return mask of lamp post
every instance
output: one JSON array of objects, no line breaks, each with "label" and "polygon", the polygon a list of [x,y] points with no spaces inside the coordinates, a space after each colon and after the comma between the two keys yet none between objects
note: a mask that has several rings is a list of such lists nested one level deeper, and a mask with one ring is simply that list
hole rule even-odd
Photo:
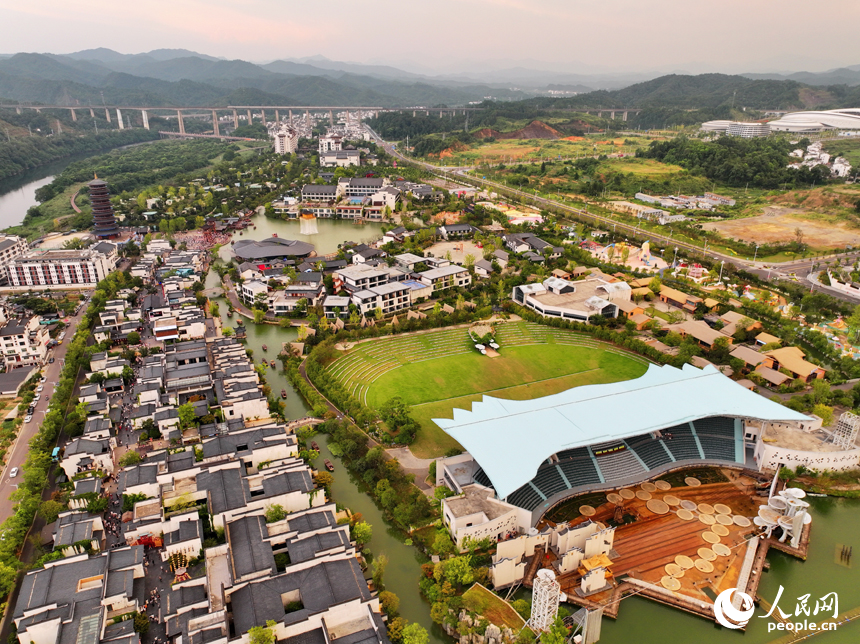
[{"label": "lamp post", "polygon": [[673,266],[675,266],[677,261],[677,253],[679,249],[678,247],[675,247],[674,252]]},{"label": "lamp post", "polygon": [[757,245],[756,243],[754,257],[753,263],[755,263],[757,256],[757,251],[759,247],[758,243]]},{"label": "lamp post", "polygon": [[724,263],[725,259],[721,261],[721,266],[719,278],[719,281],[722,282],[722,275]]}]

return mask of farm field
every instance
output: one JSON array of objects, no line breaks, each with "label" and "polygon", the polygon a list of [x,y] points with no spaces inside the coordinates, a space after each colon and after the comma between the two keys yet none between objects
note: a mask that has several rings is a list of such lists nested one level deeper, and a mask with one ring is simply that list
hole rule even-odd
[{"label": "farm field", "polygon": [[342,380],[371,408],[377,408],[396,395],[412,407],[412,415],[422,428],[411,448],[415,455],[424,458],[440,456],[459,445],[433,422],[432,418],[451,417],[454,407],[467,408],[484,394],[510,399],[529,399],[557,393],[572,387],[631,379],[642,375],[648,367],[643,359],[595,341],[586,335],[524,322],[500,324],[495,337],[502,348],[498,358],[490,358],[475,351],[469,341],[466,329],[452,329],[361,344],[329,367],[330,371]]},{"label": "farm field", "polygon": [[650,140],[643,137],[634,137],[626,140],[635,142],[631,145],[627,145],[624,138],[607,139],[600,136],[589,136],[587,137],[570,137],[578,140],[513,139],[499,140],[489,143],[483,143],[465,150],[443,153],[443,158],[447,164],[460,162],[467,164],[482,160],[492,163],[500,163],[538,161],[545,158],[574,158],[579,156],[606,155],[619,153],[632,154],[638,149],[646,147]]}]

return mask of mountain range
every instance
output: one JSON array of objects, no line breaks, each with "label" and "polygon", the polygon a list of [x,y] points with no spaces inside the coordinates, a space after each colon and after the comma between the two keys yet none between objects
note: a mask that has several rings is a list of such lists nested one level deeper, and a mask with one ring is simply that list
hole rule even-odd
[{"label": "mountain range", "polygon": [[0,101],[71,105],[86,104],[148,105],[153,107],[224,106],[232,104],[354,105],[386,107],[460,105],[486,100],[510,101],[577,93],[568,103],[601,107],[659,105],[692,108],[711,107],[728,102],[758,108],[791,108],[830,105],[854,99],[860,80],[860,64],[818,73],[799,72],[782,74],[700,75],[671,74],[654,79],[642,74],[594,75],[516,67],[500,70],[430,76],[380,64],[363,64],[333,61],[320,56],[259,63],[218,58],[182,49],[160,49],[138,54],[123,54],[103,47],[68,54],[24,53],[0,56]]}]

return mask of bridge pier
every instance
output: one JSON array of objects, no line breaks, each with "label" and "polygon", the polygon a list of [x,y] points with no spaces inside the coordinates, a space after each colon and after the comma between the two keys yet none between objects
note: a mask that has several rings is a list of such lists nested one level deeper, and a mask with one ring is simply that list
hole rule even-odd
[{"label": "bridge pier", "polygon": [[150,129],[149,119],[148,116],[148,112],[145,110],[141,110],[141,114],[143,123],[143,127],[148,130]]},{"label": "bridge pier", "polygon": [[439,118],[442,119],[443,117],[443,112],[441,109],[439,112]]},{"label": "bridge pier", "polygon": [[179,133],[184,135],[186,133],[184,125],[184,123],[182,115],[181,110],[177,110],[178,123],[179,127]]},{"label": "bridge pier", "polygon": [[275,121],[276,123],[280,123],[280,120],[279,111],[277,108],[275,111]]},{"label": "bridge pier", "polygon": [[628,119],[628,111],[624,111],[622,116],[622,120],[626,122]]},{"label": "bridge pier", "polygon": [[346,114],[346,124],[349,125],[351,124],[351,120],[350,111],[351,110],[347,109]]},{"label": "bridge pier", "polygon": [[218,118],[216,110],[212,110],[213,135],[220,136],[220,130]]},{"label": "bridge pier", "polygon": [[248,124],[250,125],[253,121],[252,113],[250,109],[247,109],[247,116]]},{"label": "bridge pier", "polygon": [[266,123],[266,121],[265,112],[263,108],[261,108],[261,119],[264,126]]},{"label": "bridge pier", "polygon": [[125,126],[124,122],[120,108],[116,108],[116,115],[117,119],[118,127],[120,130],[124,130]]},{"label": "bridge pier", "polygon": [[61,123],[59,119],[56,119],[57,129],[59,134],[62,134],[62,128]]},{"label": "bridge pier", "polygon": [[330,109],[329,112],[329,116],[330,126],[334,126],[333,110]]},{"label": "bridge pier", "polygon": [[93,108],[89,108],[91,118],[95,118],[94,110]]},{"label": "bridge pier", "polygon": [[412,113],[413,118],[416,117],[416,112],[414,109]]},{"label": "bridge pier", "polygon": [[289,111],[289,124],[291,128],[293,125],[293,113],[291,108]]},{"label": "bridge pier", "polygon": [[234,128],[238,128],[239,126],[239,122],[237,110],[234,109],[233,112]]},{"label": "bridge pier", "polygon": [[22,114],[22,108],[19,106],[17,106],[16,109],[16,113],[18,114]]},{"label": "bridge pier", "polygon": [[76,122],[77,120],[76,112],[74,108],[70,108],[71,118],[73,122]]},{"label": "bridge pier", "polygon": [[610,117],[613,121],[615,118],[615,111],[611,111],[610,113]]},{"label": "bridge pier", "polygon": [[305,116],[306,122],[309,127],[311,126],[309,111],[307,108],[305,111]]},{"label": "bridge pier", "polygon": [[106,106],[105,108],[105,113],[106,121],[109,123],[111,123],[110,111],[109,110]]}]

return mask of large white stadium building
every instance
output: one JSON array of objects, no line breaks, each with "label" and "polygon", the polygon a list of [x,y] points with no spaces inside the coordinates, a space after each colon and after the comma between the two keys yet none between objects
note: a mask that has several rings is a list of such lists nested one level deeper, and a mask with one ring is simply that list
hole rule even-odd
[{"label": "large white stadium building", "polygon": [[827,130],[860,130],[860,108],[843,108],[834,110],[794,112],[786,114],[779,119],[768,123],[771,132],[810,133],[821,132]]},{"label": "large white stadium building", "polygon": [[506,400],[485,396],[469,410],[453,409],[453,418],[433,420],[468,451],[460,455],[437,460],[436,485],[446,485],[459,495],[443,501],[443,521],[459,546],[465,537],[503,539],[510,533],[523,533],[536,524],[546,512],[572,495],[633,485],[680,468],[707,465],[769,471],[801,465],[820,470],[855,469],[860,461],[860,449],[852,443],[838,445],[820,431],[821,419],[801,414],[748,390],[710,366],[702,370],[687,365],[682,369],[652,365],[641,378],[616,383],[584,386],[532,400]]}]

